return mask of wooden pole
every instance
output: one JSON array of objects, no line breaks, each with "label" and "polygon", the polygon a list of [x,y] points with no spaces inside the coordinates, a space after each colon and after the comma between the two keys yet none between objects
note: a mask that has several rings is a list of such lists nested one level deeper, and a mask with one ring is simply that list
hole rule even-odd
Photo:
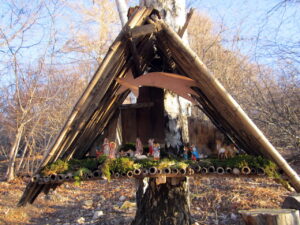
[{"label": "wooden pole", "polygon": [[[198,82],[199,87],[202,91],[215,107],[218,112],[228,124],[235,128],[237,136],[244,140],[248,145],[258,149],[261,153],[271,159],[288,175],[290,182],[297,192],[300,192],[300,179],[296,172],[292,169],[286,161],[273,146],[243,110],[240,106],[226,90],[218,80],[213,76],[205,65],[191,49],[190,47],[184,44],[178,34],[171,29],[169,27],[164,21],[158,19],[155,21],[162,26],[163,31],[158,34],[159,35],[166,40],[168,45],[172,51],[172,55],[175,61],[179,63],[185,74],[183,74],[193,79]],[[246,151],[251,152],[251,149],[245,149]]]}]

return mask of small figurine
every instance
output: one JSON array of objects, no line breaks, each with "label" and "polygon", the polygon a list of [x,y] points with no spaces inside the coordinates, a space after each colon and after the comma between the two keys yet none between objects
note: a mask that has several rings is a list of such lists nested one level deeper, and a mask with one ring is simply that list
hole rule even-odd
[{"label": "small figurine", "polygon": [[110,152],[110,149],[109,142],[108,138],[105,138],[102,146],[102,151],[104,155],[108,156]]},{"label": "small figurine", "polygon": [[216,140],[216,146],[218,154],[218,158],[221,159],[226,159],[234,157],[237,153],[238,151],[236,147],[235,147],[233,143],[229,144],[225,144],[220,140]]},{"label": "small figurine", "polygon": [[150,139],[148,140],[149,154],[148,152],[149,156],[153,156],[154,152],[153,146],[154,144],[154,139]]},{"label": "small figurine", "polygon": [[183,151],[183,158],[186,160],[188,160],[188,156],[189,148],[186,146],[184,146]]},{"label": "small figurine", "polygon": [[110,150],[109,151],[109,158],[111,159],[115,159],[116,158],[115,155],[116,148],[117,146],[115,142],[110,142],[109,145]]},{"label": "small figurine", "polygon": [[159,160],[160,158],[160,144],[159,143],[155,143],[153,146],[153,150],[154,152],[153,157],[154,155],[154,160]]},{"label": "small figurine", "polygon": [[98,145],[96,148],[96,158],[99,158],[102,154],[103,156],[103,153]]},{"label": "small figurine", "polygon": [[118,157],[125,157],[126,156],[126,152],[124,150],[120,150],[118,155],[120,156]]},{"label": "small figurine", "polygon": [[143,146],[141,141],[140,138],[136,138],[136,144],[135,148],[136,146],[136,151],[135,155],[142,155],[143,153]]},{"label": "small figurine", "polygon": [[192,160],[194,160],[195,161],[200,159],[199,153],[198,152],[198,148],[193,144],[192,146],[191,144],[192,154]]}]

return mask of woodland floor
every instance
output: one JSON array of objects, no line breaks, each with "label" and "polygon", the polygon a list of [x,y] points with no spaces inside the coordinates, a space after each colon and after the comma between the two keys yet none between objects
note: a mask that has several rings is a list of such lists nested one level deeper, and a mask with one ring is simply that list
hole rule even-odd
[{"label": "woodland floor", "polygon": [[[18,179],[9,183],[0,181],[0,224],[61,224],[65,225],[82,224],[100,224],[113,225],[130,224],[135,214],[135,186],[134,179],[120,179],[109,182],[105,181],[94,181],[84,182],[79,187],[71,183],[62,184],[55,192],[48,195],[41,194],[33,205],[29,205],[25,207],[17,208],[16,205],[26,185],[24,181]],[[243,224],[237,210],[241,209],[262,208],[279,208],[285,197],[291,193],[270,179],[264,178],[214,177],[203,177],[190,178],[191,206],[192,214],[196,224],[207,225],[211,224],[226,225],[234,225]],[[3,160],[0,164],[0,180],[3,179],[5,162]],[[97,213],[103,216],[92,217]]]}]

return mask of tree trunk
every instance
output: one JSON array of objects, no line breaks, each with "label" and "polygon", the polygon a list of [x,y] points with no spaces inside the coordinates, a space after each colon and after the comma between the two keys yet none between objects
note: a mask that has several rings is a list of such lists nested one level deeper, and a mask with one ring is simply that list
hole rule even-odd
[{"label": "tree trunk", "polygon": [[118,11],[122,26],[124,26],[126,24],[127,20],[127,15],[128,7],[125,0],[116,0],[116,3]]},{"label": "tree trunk", "polygon": [[6,180],[9,181],[13,180],[15,176],[15,164],[17,153],[19,149],[19,147],[21,140],[23,132],[24,127],[23,123],[22,126],[21,124],[17,130],[16,135],[16,137],[14,143],[10,151],[9,157],[9,161],[6,173]]},{"label": "tree trunk", "polygon": [[[188,187],[186,178],[167,178],[165,183],[157,185],[156,178],[150,178],[149,181],[140,179],[139,181],[137,193],[137,210],[135,218],[131,225],[188,225],[192,224],[191,214],[190,216]],[[145,187],[145,183],[147,184]]]}]

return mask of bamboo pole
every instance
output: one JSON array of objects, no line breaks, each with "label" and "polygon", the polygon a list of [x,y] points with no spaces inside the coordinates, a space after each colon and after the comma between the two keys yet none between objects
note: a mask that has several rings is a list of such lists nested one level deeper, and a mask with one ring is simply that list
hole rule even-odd
[{"label": "bamboo pole", "polygon": [[[166,24],[161,20],[156,20],[156,22],[162,26],[163,31],[156,35],[160,35],[167,40],[169,45],[176,46],[176,50],[172,49],[173,57],[175,61],[181,60],[185,62],[185,64],[181,66],[187,76],[193,79],[199,83],[199,87],[207,97],[216,107],[218,111],[225,121],[233,127],[236,127],[237,133],[236,135],[241,137],[249,146],[257,147],[260,153],[271,159],[286,173],[290,180],[290,182],[298,193],[300,190],[300,179],[296,172],[292,169],[286,161],[251,120],[238,104],[215,77],[211,74],[207,68],[194,52],[189,48],[191,47],[185,45],[177,34]],[[251,148],[246,150],[251,153]]]},{"label": "bamboo pole", "polygon": [[[131,29],[144,23],[146,19],[150,14],[152,10],[144,8],[140,8],[135,14],[132,18],[124,27],[110,48],[108,52],[92,79],[74,107],[68,119],[50,148],[49,154],[44,159],[41,164],[41,168],[45,166],[49,162],[59,146],[60,146],[62,142],[66,136],[67,132],[71,130],[71,126],[72,126],[75,120],[81,113],[85,111],[86,107],[90,105],[91,98],[88,102],[87,100],[92,93],[94,89],[98,82],[103,82],[103,78],[102,76],[103,72],[109,70],[107,67],[111,67],[111,60],[113,60],[115,56],[115,53],[119,48],[122,44],[121,40],[124,38],[124,33],[126,33],[128,29]],[[57,156],[53,160],[57,160]],[[55,156],[60,155],[59,153]]]}]

